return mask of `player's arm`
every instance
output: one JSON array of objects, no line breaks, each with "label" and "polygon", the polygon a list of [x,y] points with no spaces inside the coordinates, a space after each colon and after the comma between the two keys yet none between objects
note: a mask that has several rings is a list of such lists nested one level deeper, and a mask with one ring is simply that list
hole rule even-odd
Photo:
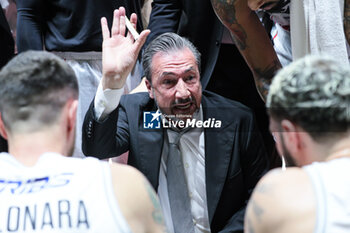
[{"label": "player's arm", "polygon": [[312,185],[307,174],[299,168],[290,168],[284,172],[276,169],[264,176],[260,182],[258,183],[248,204],[245,217],[245,232],[250,233],[277,233],[281,232],[288,233],[302,232],[307,233],[312,233],[315,225],[315,203]]},{"label": "player's arm", "polygon": [[262,98],[265,100],[272,79],[277,70],[281,69],[281,65],[274,49],[266,32],[254,11],[250,10],[246,0],[211,0],[213,8],[215,12],[221,21],[230,31],[233,37],[237,47],[250,68],[254,76],[256,86]]},{"label": "player's arm", "polygon": [[113,183],[117,200],[123,214],[133,233],[154,233],[167,232],[164,221],[163,215],[157,195],[148,181],[139,171],[132,167],[126,165],[112,164],[111,166]]},{"label": "player's arm", "polygon": [[345,0],[344,5],[344,29],[347,42],[350,44],[350,0]]},{"label": "player's arm", "polygon": [[17,0],[17,27],[16,40],[18,52],[22,52],[28,50],[43,50],[43,46],[42,29],[44,20],[43,18],[43,14],[45,11],[45,0]]}]

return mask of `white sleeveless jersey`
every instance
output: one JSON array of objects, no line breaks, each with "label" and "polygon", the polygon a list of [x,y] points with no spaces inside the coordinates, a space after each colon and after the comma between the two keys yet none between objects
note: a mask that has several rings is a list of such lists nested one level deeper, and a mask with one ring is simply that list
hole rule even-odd
[{"label": "white sleeveless jersey", "polygon": [[316,162],[302,168],[308,173],[308,174],[311,179],[316,197],[316,205],[317,203],[316,212],[316,223],[314,233],[350,233],[350,158],[340,158],[325,162],[320,163]]},{"label": "white sleeveless jersey", "polygon": [[0,153],[0,232],[43,232],[47,233],[58,232],[75,233],[90,232],[107,233],[111,232],[116,233],[121,233],[132,232],[121,213],[113,190],[110,167],[107,162],[101,162],[93,158],[80,159],[76,158],[69,158],[53,153],[46,153],[41,156],[34,167],[27,167],[21,164],[7,153]]}]

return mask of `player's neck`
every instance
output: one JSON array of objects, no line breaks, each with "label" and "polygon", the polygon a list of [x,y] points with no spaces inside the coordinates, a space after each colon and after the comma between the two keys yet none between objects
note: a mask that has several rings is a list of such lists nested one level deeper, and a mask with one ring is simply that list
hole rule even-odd
[{"label": "player's neck", "polygon": [[336,143],[330,151],[329,155],[326,160],[328,161],[334,159],[347,157],[350,158],[350,137],[346,137],[348,138],[345,138]]},{"label": "player's neck", "polygon": [[65,153],[63,141],[58,135],[53,133],[49,134],[45,132],[36,132],[36,133],[16,135],[15,137],[9,139],[9,153],[17,159],[21,163],[26,166],[34,166],[38,160],[40,156],[46,152],[54,152],[62,154]]}]

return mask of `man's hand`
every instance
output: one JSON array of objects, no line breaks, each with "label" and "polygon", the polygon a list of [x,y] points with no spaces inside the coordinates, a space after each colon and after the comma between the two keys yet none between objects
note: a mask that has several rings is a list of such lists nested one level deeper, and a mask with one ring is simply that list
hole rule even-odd
[{"label": "man's hand", "polygon": [[[141,48],[145,42],[147,37],[150,32],[149,30],[142,31],[138,40],[135,40],[129,31],[125,37],[126,28],[125,27],[125,9],[122,7],[114,11],[113,24],[110,33],[105,16],[101,20],[101,25],[103,37],[102,52],[102,64],[103,70],[102,85],[103,89],[118,89],[123,87],[128,76],[135,64]],[[136,29],[137,16],[133,13],[129,19],[132,24]]]}]

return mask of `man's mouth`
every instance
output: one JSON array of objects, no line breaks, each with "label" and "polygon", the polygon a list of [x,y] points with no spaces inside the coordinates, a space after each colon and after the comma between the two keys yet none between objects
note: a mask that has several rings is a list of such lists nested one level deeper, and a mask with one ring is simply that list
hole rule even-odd
[{"label": "man's mouth", "polygon": [[192,102],[187,102],[189,103],[182,104],[178,104],[174,106],[176,108],[181,110],[185,110],[189,108],[192,104]]}]

